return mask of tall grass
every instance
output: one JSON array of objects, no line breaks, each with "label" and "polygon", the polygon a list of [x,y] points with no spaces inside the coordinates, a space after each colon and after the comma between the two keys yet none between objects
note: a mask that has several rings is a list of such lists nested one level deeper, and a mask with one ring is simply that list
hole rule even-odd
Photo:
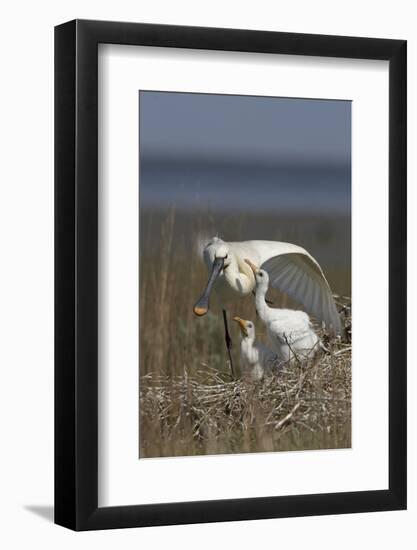
[{"label": "tall grass", "polygon": [[[350,447],[350,346],[342,341],[331,344],[331,353],[319,355],[311,364],[289,366],[279,375],[255,385],[243,380],[231,380],[224,340],[223,321],[215,307],[203,318],[195,317],[192,308],[207,281],[207,271],[197,252],[199,238],[219,233],[225,240],[268,239],[289,241],[306,247],[322,264],[334,292],[350,296],[350,221],[346,219],[307,215],[291,216],[271,214],[233,214],[226,216],[207,210],[192,214],[171,209],[141,211],[140,229],[140,456],[145,457],[345,447]],[[229,311],[229,317],[236,315],[257,321],[252,296],[235,303]],[[234,362],[238,364],[239,332],[237,327],[231,326]],[[277,291],[271,290],[270,297],[276,306],[295,305]],[[261,323],[257,322],[257,337],[264,339]],[[350,321],[349,311],[346,318],[347,328]]]}]

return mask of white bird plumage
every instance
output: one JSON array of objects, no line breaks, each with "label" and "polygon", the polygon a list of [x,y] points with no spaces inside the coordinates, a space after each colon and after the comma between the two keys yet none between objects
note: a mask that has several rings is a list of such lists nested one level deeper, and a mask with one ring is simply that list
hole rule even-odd
[{"label": "white bird plumage", "polygon": [[245,261],[251,268],[254,274],[256,282],[256,292],[255,301],[257,313],[267,329],[269,339],[273,348],[276,352],[280,361],[287,361],[292,360],[296,357],[301,360],[313,357],[320,345],[320,341],[311,324],[309,316],[303,311],[269,307],[265,299],[269,284],[269,274],[264,270],[259,268],[249,260]]},{"label": "white bird plumage", "polygon": [[240,350],[242,374],[254,380],[261,380],[265,374],[269,374],[273,371],[274,367],[278,367],[278,356],[266,346],[256,340],[255,326],[252,321],[243,319],[239,317],[232,318],[239,324],[241,333],[241,343]]},{"label": "white bird plumage", "polygon": [[223,303],[249,294],[255,290],[255,278],[251,269],[245,262],[247,258],[254,264],[265,270],[269,276],[270,285],[285,293],[301,305],[310,314],[314,315],[320,323],[324,323],[331,332],[340,334],[341,328],[340,318],[332,294],[330,287],[318,262],[303,248],[290,243],[273,241],[255,240],[240,242],[226,242],[215,236],[203,248],[203,257],[210,275],[206,289],[194,308],[194,312],[198,315],[204,315],[208,310],[211,291],[214,286]]}]

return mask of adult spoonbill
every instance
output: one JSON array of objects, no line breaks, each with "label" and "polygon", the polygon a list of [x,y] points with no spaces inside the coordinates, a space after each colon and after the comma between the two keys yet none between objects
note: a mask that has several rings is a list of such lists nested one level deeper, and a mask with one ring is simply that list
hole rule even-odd
[{"label": "adult spoonbill", "polygon": [[278,355],[261,343],[255,341],[255,327],[253,322],[249,320],[245,320],[239,317],[235,317],[232,319],[239,324],[241,335],[241,365],[243,374],[254,380],[261,380],[265,373],[270,373],[277,364],[278,360]]},{"label": "adult spoonbill", "polygon": [[266,326],[270,342],[276,352],[280,361],[287,361],[293,359],[295,355],[301,359],[306,359],[314,355],[320,345],[320,341],[311,324],[309,316],[304,311],[293,310],[281,308],[271,308],[267,303],[265,298],[269,285],[269,274],[264,270],[259,268],[249,260],[245,259],[246,263],[250,266],[254,274],[256,282],[256,291],[255,300],[257,312],[261,320]]},{"label": "adult spoonbill", "polygon": [[252,270],[244,260],[248,259],[268,272],[271,286],[285,293],[301,305],[309,313],[315,316],[318,321],[325,324],[330,332],[341,333],[341,324],[330,287],[318,262],[303,248],[293,244],[274,241],[255,240],[240,242],[226,242],[215,236],[203,247],[203,257],[210,274],[206,288],[194,307],[194,313],[199,316],[205,315],[209,309],[210,296],[214,286],[222,304],[226,344],[233,375],[233,366],[231,354],[231,341],[228,329],[225,305],[228,301],[253,293],[255,286],[255,278]]}]

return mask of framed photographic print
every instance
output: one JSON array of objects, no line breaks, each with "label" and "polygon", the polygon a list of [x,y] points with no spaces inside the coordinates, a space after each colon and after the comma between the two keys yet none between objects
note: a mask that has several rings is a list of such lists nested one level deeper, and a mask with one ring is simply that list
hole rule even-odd
[{"label": "framed photographic print", "polygon": [[406,508],[406,41],[394,40],[76,20],[55,27],[55,225],[56,291],[55,368],[55,522],[75,530],[83,530],[392,510]]}]

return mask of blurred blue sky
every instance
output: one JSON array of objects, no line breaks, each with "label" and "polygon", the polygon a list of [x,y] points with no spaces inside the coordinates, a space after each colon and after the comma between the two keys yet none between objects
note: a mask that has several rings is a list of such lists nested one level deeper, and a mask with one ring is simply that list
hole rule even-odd
[{"label": "blurred blue sky", "polygon": [[351,103],[346,101],[320,100],[140,91],[140,208],[166,207],[173,204],[178,208],[210,207],[216,209],[296,210],[301,211],[350,213],[351,203]]}]

